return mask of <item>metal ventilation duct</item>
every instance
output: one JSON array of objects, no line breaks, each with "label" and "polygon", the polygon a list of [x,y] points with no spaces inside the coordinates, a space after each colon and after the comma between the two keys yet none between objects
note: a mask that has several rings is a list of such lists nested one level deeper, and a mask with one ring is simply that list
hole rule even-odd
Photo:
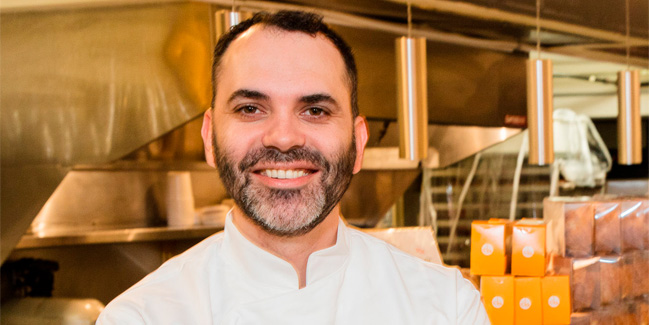
[{"label": "metal ventilation duct", "polygon": [[138,148],[200,114],[209,105],[210,91],[209,86],[212,44],[210,33],[210,6],[205,4],[165,4],[161,5],[17,12],[3,12],[1,16],[1,87],[2,159],[1,173],[2,261],[6,259],[15,244],[67,172],[76,165],[111,162]]}]

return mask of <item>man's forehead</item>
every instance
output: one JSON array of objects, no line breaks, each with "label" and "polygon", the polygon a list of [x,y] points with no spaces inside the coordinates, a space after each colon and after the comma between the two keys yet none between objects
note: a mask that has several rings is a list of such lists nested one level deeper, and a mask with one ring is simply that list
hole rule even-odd
[{"label": "man's forehead", "polygon": [[[335,84],[347,88],[348,83],[344,60],[335,45],[323,34],[312,35],[297,31],[287,31],[276,27],[259,24],[253,26],[241,34],[233,41],[222,57],[219,66],[217,79],[232,81],[233,76],[239,82],[252,83],[256,80],[270,80],[258,77],[265,75],[274,75],[279,77],[283,75],[295,77],[297,71],[316,78],[322,79],[320,83],[327,83],[324,79],[337,78],[328,84]],[[222,90],[222,86],[229,88],[234,85],[225,85],[217,81],[216,86]]]},{"label": "man's forehead", "polygon": [[344,61],[334,43],[321,33],[317,33],[312,35],[301,31],[288,31],[275,26],[270,26],[263,24],[258,24],[251,27],[233,40],[221,59],[221,65],[229,64],[235,55],[237,58],[263,55],[270,51],[283,52],[286,56],[280,56],[280,58],[290,58],[292,54],[297,52],[311,55],[312,59],[321,61],[321,64],[330,64],[339,65],[344,69],[345,65]]}]

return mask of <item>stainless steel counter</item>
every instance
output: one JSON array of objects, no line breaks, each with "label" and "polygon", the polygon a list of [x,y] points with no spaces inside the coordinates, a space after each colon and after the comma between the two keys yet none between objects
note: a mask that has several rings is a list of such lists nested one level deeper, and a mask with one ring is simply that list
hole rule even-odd
[{"label": "stainless steel counter", "polygon": [[187,239],[198,239],[207,237],[223,229],[223,225],[215,225],[213,226],[197,226],[186,228],[158,227],[148,227],[125,229],[99,230],[90,231],[81,233],[77,232],[71,232],[47,235],[43,236],[35,234],[27,234],[22,237],[15,249],[38,248],[77,245],[125,243],[172,240]]}]

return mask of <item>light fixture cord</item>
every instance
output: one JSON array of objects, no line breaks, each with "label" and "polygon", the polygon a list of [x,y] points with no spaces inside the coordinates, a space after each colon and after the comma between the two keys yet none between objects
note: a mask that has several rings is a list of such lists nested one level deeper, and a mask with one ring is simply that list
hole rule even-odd
[{"label": "light fixture cord", "polygon": [[540,51],[541,47],[540,38],[541,40],[540,33],[540,9],[541,7],[540,0],[536,0],[536,32],[537,44],[536,42],[537,58],[539,61],[540,57]]},{"label": "light fixture cord", "polygon": [[232,10],[230,11],[234,11],[232,12],[236,11],[235,1],[237,0],[232,0]]},{"label": "light fixture cord", "polygon": [[409,0],[407,3],[407,34],[408,38],[411,38],[412,36],[412,20],[411,3]]},{"label": "light fixture cord", "polygon": [[630,62],[629,64],[630,56],[630,46],[629,42],[630,34],[630,15],[629,4],[629,0],[625,0],[626,20],[626,36],[625,40],[626,44],[626,58],[627,70],[630,70]]}]

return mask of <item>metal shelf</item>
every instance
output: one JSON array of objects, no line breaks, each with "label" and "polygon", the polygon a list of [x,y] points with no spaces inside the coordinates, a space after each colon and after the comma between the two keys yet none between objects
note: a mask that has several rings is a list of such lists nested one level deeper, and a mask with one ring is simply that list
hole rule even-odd
[{"label": "metal shelf", "polygon": [[196,226],[184,228],[166,227],[145,227],[141,228],[119,229],[82,231],[59,232],[55,234],[40,235],[34,234],[28,234],[23,236],[15,248],[18,249],[39,248],[80,245],[99,244],[130,243],[136,242],[159,241],[190,239],[205,238],[223,229],[222,225]]}]

